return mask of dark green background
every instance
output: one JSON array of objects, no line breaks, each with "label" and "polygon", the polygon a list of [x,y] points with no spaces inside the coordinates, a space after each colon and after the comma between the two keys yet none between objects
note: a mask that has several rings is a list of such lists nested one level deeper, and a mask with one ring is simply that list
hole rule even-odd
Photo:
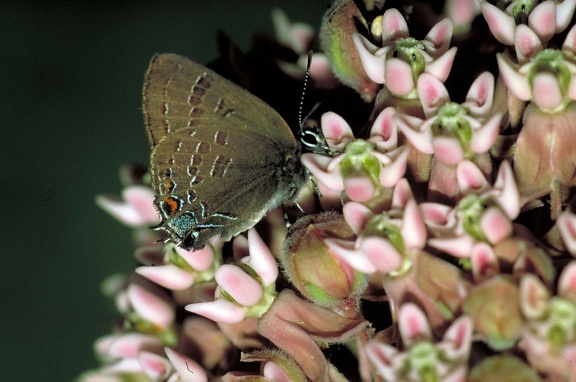
[{"label": "dark green background", "polygon": [[0,233],[3,245],[0,272],[2,283],[0,295],[0,381],[70,381],[82,371],[97,366],[91,347],[95,339],[109,332],[116,316],[113,304],[99,293],[100,282],[109,274],[130,271],[134,265],[129,230],[98,209],[94,203],[94,195],[101,193],[119,194],[121,190],[117,175],[119,166],[129,160],[147,164],[148,150],[140,109],[142,78],[149,59],[155,52],[176,52],[206,63],[216,57],[215,31],[222,28],[244,50],[248,49],[252,31],[273,33],[270,12],[274,6],[282,6],[291,19],[307,22],[317,27],[329,1],[238,0],[234,1],[125,2],[89,1],[61,2],[2,2],[0,9],[0,124],[1,204]]}]

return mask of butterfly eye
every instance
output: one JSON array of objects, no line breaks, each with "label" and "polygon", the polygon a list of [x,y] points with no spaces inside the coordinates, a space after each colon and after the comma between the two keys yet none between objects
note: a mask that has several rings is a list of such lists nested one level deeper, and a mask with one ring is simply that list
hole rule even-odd
[{"label": "butterfly eye", "polygon": [[300,142],[302,146],[306,148],[307,151],[315,154],[328,155],[332,156],[334,154],[329,147],[323,134],[317,125],[313,125],[311,126],[305,126],[299,131],[298,136]]},{"label": "butterfly eye", "polygon": [[192,230],[186,235],[179,245],[180,246],[185,249],[189,250],[193,248],[194,248],[196,242],[198,237],[199,233],[198,231]]}]

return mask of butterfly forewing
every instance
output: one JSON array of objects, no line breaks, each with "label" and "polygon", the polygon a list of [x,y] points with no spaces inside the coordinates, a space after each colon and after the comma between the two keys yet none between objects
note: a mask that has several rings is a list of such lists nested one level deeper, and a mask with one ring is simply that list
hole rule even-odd
[{"label": "butterfly forewing", "polygon": [[268,105],[242,88],[205,67],[184,57],[174,54],[161,54],[153,57],[145,76],[143,91],[143,103],[144,117],[151,146],[155,145],[170,132],[184,127],[201,126],[208,129],[214,120],[224,119],[232,122],[234,128],[242,129],[261,135],[267,135],[282,144],[296,146],[295,139],[285,121]]},{"label": "butterfly forewing", "polygon": [[268,210],[292,198],[306,178],[299,162],[299,146],[285,122],[274,110],[256,97],[201,65],[177,55],[166,54],[153,57],[146,75],[143,93],[144,116],[152,151],[150,164],[153,188],[156,195],[155,205],[162,216],[162,222],[158,229],[166,231],[172,240],[184,248],[201,248],[213,235],[227,240],[257,223]]}]

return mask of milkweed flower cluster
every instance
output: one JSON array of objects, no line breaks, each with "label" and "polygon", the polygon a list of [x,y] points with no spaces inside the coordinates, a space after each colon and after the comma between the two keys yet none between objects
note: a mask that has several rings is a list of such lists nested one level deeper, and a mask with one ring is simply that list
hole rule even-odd
[{"label": "milkweed flower cluster", "polygon": [[[307,96],[321,103],[306,122],[321,131],[327,150],[305,153],[300,157],[313,182],[301,192],[295,211],[272,210],[261,223],[227,244],[215,239],[202,250],[188,251],[166,242],[148,227],[159,223],[147,174],[129,166],[122,171],[125,187],[121,199],[99,195],[97,204],[135,231],[137,268],[131,275],[112,277],[104,283],[122,318],[112,333],[96,341],[95,350],[102,367],[82,374],[81,381],[266,381],[499,381],[576,381],[576,203],[573,198],[576,175],[576,27],[573,22],[576,0],[514,1],[455,0],[433,3],[336,0],[326,13],[317,33],[312,26],[291,22],[280,9],[273,12],[278,48],[250,52],[277,66],[275,73],[299,87],[310,48],[315,50],[310,73],[312,88]],[[269,80],[272,91],[284,91]]]}]

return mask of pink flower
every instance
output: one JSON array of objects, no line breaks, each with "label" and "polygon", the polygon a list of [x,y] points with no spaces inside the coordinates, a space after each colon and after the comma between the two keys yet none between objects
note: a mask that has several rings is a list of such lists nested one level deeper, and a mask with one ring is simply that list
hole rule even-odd
[{"label": "pink flower", "polygon": [[486,1],[481,1],[481,10],[492,33],[497,40],[506,45],[512,45],[519,39],[518,34],[518,30],[527,18],[528,25],[540,41],[545,42],[551,39],[554,34],[562,32],[569,24],[576,8],[576,0],[570,0],[556,1],[548,0],[540,2],[534,1],[515,0],[510,2],[504,12]]},{"label": "pink flower", "polygon": [[446,18],[434,26],[423,40],[419,41],[410,36],[406,21],[397,9],[387,9],[382,18],[382,45],[380,49],[359,33],[353,33],[353,38],[366,74],[376,83],[384,84],[393,96],[405,98],[415,98],[416,81],[421,73],[426,72],[431,74],[443,82],[447,79],[456,53],[456,48],[448,49],[452,34],[452,22]]},{"label": "pink flower", "polygon": [[395,118],[401,131],[416,149],[426,154],[434,154],[437,159],[448,165],[456,165],[465,159],[472,159],[475,155],[486,153],[493,145],[499,132],[501,113],[492,115],[492,106],[494,86],[493,76],[487,72],[483,72],[472,85],[467,95],[465,103],[461,104],[450,102],[449,94],[442,82],[430,74],[424,73],[418,78],[418,94],[427,119],[423,120],[403,114],[397,114]]},{"label": "pink flower", "polygon": [[[266,312],[276,296],[275,283],[278,274],[278,270],[275,258],[254,229],[250,229],[248,234],[249,238],[248,243],[244,243],[240,246],[249,247],[250,256],[242,259],[243,265],[252,271],[247,272],[237,265],[227,264],[222,265],[216,270],[215,279],[218,285],[214,301],[193,303],[186,306],[186,310],[204,316],[217,322],[228,323],[237,323],[248,317],[259,317]],[[243,240],[239,237],[236,241]]]},{"label": "pink flower", "polygon": [[325,113],[322,118],[322,128],[327,141],[332,150],[337,152],[345,151],[333,158],[315,154],[302,154],[302,162],[318,180],[320,184],[335,192],[346,191],[346,195],[352,200],[364,202],[372,198],[380,191],[381,187],[393,187],[404,174],[406,169],[408,154],[408,147],[396,148],[397,142],[397,133],[396,126],[393,120],[394,109],[386,108],[376,119],[371,131],[371,136],[369,140],[354,139],[351,129],[347,123],[335,113]]},{"label": "pink flower", "polygon": [[425,72],[418,78],[418,94],[427,120],[404,114],[396,114],[396,119],[399,129],[415,149],[424,154],[433,154],[429,187],[429,195],[439,194],[447,198],[456,198],[459,193],[456,177],[456,166],[464,160],[470,160],[477,164],[486,176],[491,173],[491,160],[487,151],[492,148],[500,131],[501,113],[492,114],[494,86],[493,76],[485,71],[474,82],[469,90],[464,103],[458,104],[450,101],[448,92],[440,80]]},{"label": "pink flower", "polygon": [[512,234],[512,220],[516,218],[520,211],[520,203],[518,191],[510,165],[506,162],[502,163],[493,187],[490,187],[479,170],[469,162],[462,162],[458,167],[458,173],[457,177],[464,196],[453,209],[444,205],[432,203],[426,203],[421,206],[426,223],[430,230],[439,237],[429,239],[428,244],[438,249],[458,257],[471,257],[473,245],[479,241],[487,242],[494,245]]},{"label": "pink flower", "polygon": [[374,214],[368,207],[356,202],[349,202],[344,207],[344,214],[348,223],[359,237],[356,242],[330,238],[325,240],[326,244],[344,261],[354,268],[364,273],[380,272],[385,274],[390,273],[397,275],[406,272],[412,265],[414,252],[423,249],[426,242],[426,231],[422,215],[417,204],[413,199],[407,183],[403,181],[396,187],[392,203],[396,206],[392,210]]},{"label": "pink flower", "polygon": [[529,362],[538,369],[546,373],[550,379],[565,380],[576,378],[576,262],[573,261],[565,267],[559,279],[557,296],[551,296],[549,291],[536,276],[527,273],[521,280],[520,288],[521,294],[521,305],[522,311],[527,321],[522,337],[522,346],[526,352]]},{"label": "pink flower", "polygon": [[497,57],[500,73],[510,91],[518,98],[523,101],[532,101],[540,109],[548,113],[554,113],[564,110],[576,97],[576,82],[574,78],[576,74],[576,26],[571,29],[566,38],[561,50],[551,49],[543,49],[539,41],[531,36],[531,32],[527,27],[519,28],[519,32],[523,37],[517,48],[520,57],[529,56],[526,60],[521,60],[518,65],[514,63],[506,56],[498,53]]},{"label": "pink flower", "polygon": [[461,381],[466,381],[467,366],[471,348],[473,327],[471,318],[462,316],[455,320],[446,331],[441,341],[435,343],[427,318],[419,307],[412,303],[405,303],[400,308],[398,319],[398,326],[404,347],[403,351],[377,340],[370,343],[365,346],[368,357],[379,375],[388,381],[420,381],[424,380]]}]

